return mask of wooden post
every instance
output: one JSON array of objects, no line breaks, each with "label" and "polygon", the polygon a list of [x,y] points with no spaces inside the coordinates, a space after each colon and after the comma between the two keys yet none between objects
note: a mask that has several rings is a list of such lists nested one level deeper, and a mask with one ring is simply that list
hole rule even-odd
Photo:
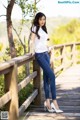
[{"label": "wooden post", "polygon": [[63,70],[67,69],[66,68],[66,54],[65,49],[66,49],[64,44],[62,51],[63,60],[62,58]]},{"label": "wooden post", "polygon": [[71,47],[72,55],[72,59],[73,65],[76,65],[76,51],[75,42]]},{"label": "wooden post", "polygon": [[50,65],[53,71],[54,71],[54,49],[55,48],[51,49],[50,54],[49,52],[50,58]]},{"label": "wooden post", "polygon": [[37,62],[35,58],[33,61],[33,71],[37,71],[37,75],[33,80],[34,89],[38,89],[38,94],[34,101],[35,106],[36,105],[40,105],[41,104],[42,92],[42,88],[41,83],[42,85],[41,80],[41,71],[40,67]]},{"label": "wooden post", "polygon": [[[60,54],[62,57],[63,53],[63,47],[61,47],[60,50]],[[63,58],[61,58],[61,66],[63,63]],[[63,70],[63,69],[62,68],[62,70]]]},{"label": "wooden post", "polygon": [[5,85],[5,92],[10,91],[11,95],[11,99],[6,105],[6,109],[9,113],[9,120],[18,120],[19,115],[18,108],[18,90],[17,77],[17,66],[15,63],[13,67],[12,65],[12,68],[10,72],[6,74],[5,75],[5,81],[4,79]]}]

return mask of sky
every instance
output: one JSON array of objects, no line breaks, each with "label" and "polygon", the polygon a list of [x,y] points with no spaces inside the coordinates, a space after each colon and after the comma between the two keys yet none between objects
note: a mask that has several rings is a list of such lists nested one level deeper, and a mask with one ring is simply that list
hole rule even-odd
[{"label": "sky", "polygon": [[[55,17],[59,16],[72,17],[80,17],[80,0],[40,0],[39,4],[38,2],[39,11],[40,11],[46,14],[47,17]],[[14,5],[13,11],[12,14],[12,18],[15,19],[21,19],[22,18],[22,14],[21,10],[18,5]],[[6,14],[6,10],[4,6],[3,8],[3,5],[7,6],[7,0],[0,0],[0,15],[5,15]],[[5,20],[5,17],[0,17],[0,21]]]}]

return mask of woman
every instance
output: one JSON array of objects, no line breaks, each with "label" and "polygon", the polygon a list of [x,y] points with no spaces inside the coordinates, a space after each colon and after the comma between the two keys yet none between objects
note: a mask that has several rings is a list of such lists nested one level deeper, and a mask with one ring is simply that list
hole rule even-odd
[{"label": "woman", "polygon": [[[50,57],[49,57],[47,44],[46,44],[48,39],[48,35],[46,25],[46,17],[43,13],[39,12],[40,13],[37,13],[33,21],[33,23],[31,29],[31,49],[33,46],[33,49],[35,53],[35,57],[38,63],[43,70],[43,75],[44,85],[45,97],[46,99],[44,103],[44,107],[49,111],[47,112],[54,112],[54,111],[58,113],[60,113],[64,111],[60,110],[56,99],[56,93],[55,80],[55,76],[51,68],[50,67]],[[49,83],[50,85],[51,92],[52,98],[52,102],[50,105],[49,90]]]}]

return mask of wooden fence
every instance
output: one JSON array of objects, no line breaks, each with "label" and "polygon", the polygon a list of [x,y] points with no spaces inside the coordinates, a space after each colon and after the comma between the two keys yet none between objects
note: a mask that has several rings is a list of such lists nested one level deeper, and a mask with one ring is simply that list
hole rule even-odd
[{"label": "wooden fence", "polygon": [[[41,104],[41,70],[35,59],[34,55],[26,54],[26,55],[14,58],[10,60],[0,64],[0,74],[3,74],[4,76],[5,89],[5,93],[0,99],[0,108],[5,105],[6,106],[6,110],[8,110],[9,114],[9,120],[18,120],[19,116],[24,112],[34,99],[34,104],[39,105]],[[80,59],[76,59],[77,57],[77,53],[80,52],[80,51],[77,51],[76,47],[79,46],[80,46],[80,43],[71,43],[73,44],[56,45],[53,46],[53,48],[50,53],[51,59],[51,66],[53,70],[54,68],[55,73],[63,69],[63,70],[66,69],[67,66],[74,64],[75,65]],[[33,63],[33,72],[23,80],[19,83],[18,82],[18,78],[17,80],[18,74],[18,67],[23,65],[31,61],[32,61]],[[24,102],[20,107],[19,109],[19,107],[18,92],[22,89],[27,86],[27,84],[31,82],[32,79],[33,81],[34,91],[32,93]],[[55,66],[53,62],[53,60],[56,61],[61,60],[60,65],[55,68]],[[66,59],[69,55],[71,57],[69,62],[69,65],[67,64],[66,66]],[[66,49],[69,47],[68,51],[70,52],[66,53]],[[59,52],[59,56],[56,52],[56,51]],[[57,55],[57,57],[53,57],[56,55]],[[54,52],[55,54],[55,55],[53,54]]]},{"label": "wooden fence", "polygon": [[[52,50],[51,52],[52,64],[51,62],[52,66],[51,64],[53,71],[54,69],[55,74],[61,70],[64,70],[71,66],[71,65],[75,65],[80,62],[80,43],[73,43],[69,44],[64,44],[58,45],[54,45]],[[57,63],[59,65],[54,65]]]}]

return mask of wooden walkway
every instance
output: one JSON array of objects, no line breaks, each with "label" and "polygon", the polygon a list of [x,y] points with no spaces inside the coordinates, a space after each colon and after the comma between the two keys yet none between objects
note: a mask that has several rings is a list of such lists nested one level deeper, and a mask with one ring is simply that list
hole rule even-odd
[{"label": "wooden walkway", "polygon": [[59,75],[56,79],[57,93],[57,97],[58,103],[60,107],[60,108],[65,112],[60,114],[52,113],[44,112],[43,107],[44,96],[44,92],[43,91],[42,100],[42,104],[41,106],[37,106],[31,105],[30,107],[30,111],[23,114],[26,115],[19,119],[22,120],[80,120],[80,65],[75,65],[77,66],[73,66],[68,69]]}]

